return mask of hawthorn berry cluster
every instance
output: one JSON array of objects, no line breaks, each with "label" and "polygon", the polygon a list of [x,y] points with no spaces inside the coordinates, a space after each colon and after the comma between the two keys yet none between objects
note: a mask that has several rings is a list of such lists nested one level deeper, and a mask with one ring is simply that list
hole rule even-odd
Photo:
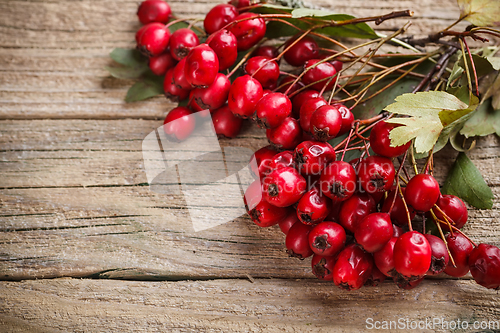
[{"label": "hawthorn berry cluster", "polygon": [[[172,140],[185,140],[196,128],[195,122],[211,116],[217,135],[231,138],[237,135],[244,119],[251,119],[260,127],[265,129],[270,145],[259,149],[253,156],[255,181],[247,189],[244,198],[248,214],[259,227],[278,225],[286,236],[285,244],[289,255],[302,259],[312,256],[312,271],[319,279],[332,281],[343,289],[354,290],[366,285],[376,285],[390,276],[400,288],[410,289],[418,285],[426,275],[435,275],[443,272],[454,277],[463,276],[469,272],[480,285],[495,289],[500,288],[500,248],[485,244],[476,245],[460,230],[468,220],[467,208],[459,197],[441,193],[439,184],[432,175],[432,158],[428,162],[420,173],[413,162],[414,176],[410,176],[404,165],[411,142],[395,147],[391,146],[389,132],[398,125],[384,121],[394,115],[384,113],[367,120],[355,120],[350,109],[339,102],[325,100],[322,93],[336,86],[337,77],[343,66],[342,61],[324,61],[330,54],[322,54],[316,40],[307,34],[300,34],[291,38],[282,45],[283,49],[261,44],[266,32],[266,17],[248,11],[251,6],[249,0],[234,0],[230,3],[217,5],[208,12],[203,22],[204,31],[209,37],[202,43],[191,27],[179,29],[171,34],[168,27],[173,23],[170,6],[164,0],[146,0],[139,6],[138,17],[143,25],[136,34],[137,49],[149,57],[149,66],[154,74],[164,76],[164,94],[174,102],[187,101],[187,105],[174,108],[165,118],[164,131]],[[299,75],[281,71],[279,62],[283,58],[291,66],[303,68]],[[356,149],[362,151],[361,157],[348,162],[344,161],[345,152]],[[334,148],[328,141],[346,133],[348,137]],[[426,232],[425,227],[429,219],[435,226],[437,236]],[[414,230],[412,223],[416,218],[423,223],[421,232]],[[249,51],[237,65],[238,52]],[[230,78],[240,68],[243,72],[231,82]]]}]

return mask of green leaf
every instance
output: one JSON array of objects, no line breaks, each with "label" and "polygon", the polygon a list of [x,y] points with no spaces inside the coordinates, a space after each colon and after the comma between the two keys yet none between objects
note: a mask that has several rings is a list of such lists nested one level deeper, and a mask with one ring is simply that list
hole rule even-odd
[{"label": "green leaf", "polygon": [[444,194],[453,194],[463,199],[473,206],[480,209],[491,209],[493,205],[493,193],[484,180],[480,172],[476,167],[464,153],[459,153],[455,162],[449,172],[441,192]]},{"label": "green leaf", "polygon": [[495,133],[500,126],[500,110],[494,110],[491,106],[491,99],[488,99],[480,105],[476,111],[472,116],[464,125],[459,133],[467,137],[478,136],[485,136],[490,134]]},{"label": "green leaf", "polygon": [[461,13],[461,17],[465,17],[466,20],[477,26],[500,26],[500,0],[457,0]]},{"label": "green leaf", "polygon": [[129,89],[125,98],[125,102],[132,102],[144,100],[155,96],[163,94],[163,84],[162,82],[163,80],[160,76],[155,78],[148,78],[141,81],[137,82],[131,87]]},{"label": "green leaf", "polygon": [[394,118],[387,120],[387,122],[401,124],[406,126],[397,127],[391,130],[390,134],[391,144],[392,147],[403,145],[415,138],[415,148],[417,153],[423,153],[431,150],[438,139],[443,126],[437,117],[429,116],[423,116],[425,117]]},{"label": "green leaf", "polygon": [[480,83],[482,83],[487,86],[485,86],[481,87],[481,84],[480,85],[481,88],[485,88],[483,99],[484,100],[488,99],[489,97],[493,98],[491,102],[493,109],[498,110],[500,109],[500,75],[497,71],[495,76],[488,77],[489,80],[485,80]]},{"label": "green leaf", "polygon": [[447,85],[447,89],[451,86],[452,82],[461,77],[464,72],[464,68],[460,66],[460,62],[458,61],[456,61],[452,69],[452,71],[449,78],[448,77]]},{"label": "green leaf", "polygon": [[149,68],[145,65],[146,66],[128,67],[114,67],[106,66],[105,69],[114,77],[121,79],[135,79],[139,78],[149,70]]},{"label": "green leaf", "polygon": [[130,49],[116,48],[110,53],[110,57],[116,62],[123,65],[128,67],[132,67],[144,64],[147,66],[147,57],[143,56],[137,49]]},{"label": "green leaf", "polygon": [[[488,58],[480,56],[476,54],[472,54],[472,59],[473,59],[476,71],[478,77],[480,77],[489,73],[490,73],[495,70],[492,63]],[[467,54],[466,58],[468,63],[467,64],[469,69],[472,70],[472,65],[470,59],[470,58]],[[463,68],[465,69],[464,60],[463,56],[459,60],[459,65]],[[495,62],[495,59],[491,61]],[[493,58],[495,57],[490,57]]]}]

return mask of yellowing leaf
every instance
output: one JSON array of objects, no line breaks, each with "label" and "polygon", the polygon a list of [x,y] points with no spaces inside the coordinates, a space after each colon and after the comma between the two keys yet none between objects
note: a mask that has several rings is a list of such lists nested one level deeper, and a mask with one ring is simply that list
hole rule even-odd
[{"label": "yellowing leaf", "polygon": [[385,109],[390,112],[400,114],[419,117],[430,116],[438,116],[439,113],[444,110],[452,110],[465,109],[469,106],[458,99],[458,98],[448,93],[441,91],[431,91],[427,92],[419,92],[415,94],[404,94],[396,98],[396,102],[386,107]]},{"label": "yellowing leaf", "polygon": [[500,26],[500,0],[457,0],[457,2],[461,12],[461,16],[473,24],[477,26]]},{"label": "yellowing leaf", "polygon": [[446,126],[475,110],[479,104],[479,100],[476,96],[472,95],[468,107],[465,103],[465,108],[461,109],[453,110],[449,110],[445,109],[439,113],[439,117],[443,126]]},{"label": "yellowing leaf", "polygon": [[391,146],[398,146],[403,145],[414,138],[415,138],[415,147],[417,153],[423,153],[432,149],[438,138],[443,127],[438,117],[428,116],[426,117],[396,118],[389,119],[387,122],[401,124],[406,126],[397,127],[390,131]]}]

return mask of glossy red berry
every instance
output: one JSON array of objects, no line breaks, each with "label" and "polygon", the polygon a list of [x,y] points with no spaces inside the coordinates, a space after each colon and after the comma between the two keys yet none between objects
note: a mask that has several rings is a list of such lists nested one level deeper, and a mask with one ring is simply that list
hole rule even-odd
[{"label": "glossy red berry", "polygon": [[411,141],[403,145],[398,146],[394,147],[391,146],[391,141],[389,136],[392,129],[402,125],[396,124],[388,123],[384,121],[379,121],[372,129],[370,135],[370,146],[376,154],[390,158],[396,157],[401,155],[406,152],[411,144]]},{"label": "glossy red berry", "polygon": [[385,213],[372,213],[363,218],[358,225],[355,231],[355,238],[358,244],[362,246],[364,250],[370,253],[376,252],[382,249],[385,245],[393,236],[393,229],[389,214]]},{"label": "glossy red berry", "polygon": [[270,145],[259,149],[252,156],[250,160],[251,171],[256,178],[262,178],[270,172],[269,165],[272,159],[278,152],[275,148]]},{"label": "glossy red berry", "polygon": [[448,251],[446,245],[442,239],[433,235],[429,234],[425,234],[424,236],[430,244],[431,248],[431,265],[429,271],[425,274],[430,275],[436,275],[444,271],[447,266],[449,262],[449,256]]},{"label": "glossy red berry", "polygon": [[341,128],[342,124],[342,118],[337,108],[331,105],[325,105],[318,108],[312,115],[310,121],[310,126],[309,130],[317,141],[327,141],[337,136]]},{"label": "glossy red berry", "polygon": [[[287,62],[288,63],[293,66],[303,66],[307,60],[316,58],[319,54],[319,48],[316,42],[313,38],[309,36],[305,36],[295,43],[289,50],[285,52],[284,57]],[[290,39],[285,45],[285,49],[290,45],[297,40],[297,37]]]},{"label": "glossy red berry", "polygon": [[476,282],[484,287],[497,290],[500,289],[500,249],[495,246],[482,243],[478,245],[471,253],[468,260],[471,274]]},{"label": "glossy red berry", "polygon": [[294,157],[298,170],[304,175],[320,175],[322,171],[327,165],[335,160],[336,155],[332,146],[328,142],[310,141],[304,141],[295,148]]},{"label": "glossy red berry", "polygon": [[166,24],[169,20],[171,13],[171,9],[167,2],[160,0],[145,0],[139,5],[137,13],[140,22],[145,25],[146,24],[154,22],[157,22]]},{"label": "glossy red berry", "polygon": [[254,57],[258,56],[262,56],[267,57],[273,59],[278,56],[279,53],[277,48],[273,46],[267,45],[262,45],[264,46],[260,46],[256,49],[253,52],[251,56]]},{"label": "glossy red berry", "polygon": [[[396,189],[390,192],[387,197],[384,201],[381,208],[381,212],[390,213],[391,220],[396,224],[400,226],[408,225],[408,218],[405,206],[401,197],[398,190]],[[411,207],[407,207],[410,214],[410,220],[413,220],[416,214],[415,210]],[[401,189],[404,196],[406,188],[402,187]],[[393,199],[396,194],[396,200]],[[392,210],[390,209],[392,205]]]},{"label": "glossy red berry", "polygon": [[349,290],[356,290],[362,287],[367,281],[371,274],[373,266],[373,260],[371,255],[365,252],[357,245],[351,244],[342,250],[339,254],[333,270],[333,282],[342,289]]},{"label": "glossy red berry", "polygon": [[454,267],[450,257],[449,265],[445,268],[444,272],[449,275],[455,277],[460,277],[466,275],[469,271],[469,265],[468,261],[470,255],[473,250],[473,246],[467,238],[458,232],[454,232],[453,235],[451,233],[446,236],[447,245],[451,255],[455,263],[456,267]]},{"label": "glossy red berry", "polygon": [[285,150],[287,151],[280,152],[273,156],[268,166],[269,170],[268,169],[268,173],[270,173],[275,170],[287,167],[290,167],[295,168],[295,166],[293,156],[293,152],[289,150]]},{"label": "glossy red berry", "polygon": [[323,195],[320,190],[316,188],[312,188],[302,196],[298,202],[297,209],[297,214],[301,222],[305,224],[312,225],[317,224],[325,219],[328,215],[330,211],[332,204],[330,199]]},{"label": "glossy red berry", "polygon": [[340,208],[339,215],[339,223],[347,230],[354,233],[360,221],[367,215],[376,211],[376,205],[373,199],[369,194],[365,193],[356,193],[350,197],[350,198],[343,202]]},{"label": "glossy red berry", "polygon": [[342,119],[342,123],[341,128],[338,134],[338,136],[348,133],[351,129],[353,123],[355,119],[353,113],[345,105],[337,103],[336,103],[332,105],[337,108],[340,114]]},{"label": "glossy red berry", "polygon": [[174,84],[175,84],[177,88],[190,91],[192,88],[191,84],[188,81],[185,74],[186,60],[188,59],[184,58],[174,67],[173,78]]},{"label": "glossy red berry", "polygon": [[228,138],[232,138],[236,137],[239,133],[241,129],[243,120],[241,118],[237,117],[230,111],[228,106],[226,105],[218,109],[213,112],[212,117],[212,121],[214,126],[215,132],[219,138],[223,137]]},{"label": "glossy red berry", "polygon": [[231,86],[228,98],[228,104],[232,112],[236,115],[244,119],[249,118],[254,114],[257,103],[260,101],[263,95],[263,91],[262,87],[258,81],[248,75],[244,75],[235,79]]},{"label": "glossy red berry", "polygon": [[383,192],[389,190],[393,184],[395,176],[395,170],[391,159],[380,156],[370,156],[360,161],[358,168],[358,176],[360,183],[364,190],[370,193]]},{"label": "glossy red berry", "polygon": [[256,14],[247,12],[239,15],[235,18],[235,22],[236,21],[244,20],[237,23],[230,28],[230,31],[234,34],[237,39],[237,43],[238,51],[243,51],[247,50],[253,46],[261,40],[264,36],[266,32],[266,26],[265,21]]},{"label": "glossy red berry", "polygon": [[187,81],[194,87],[206,87],[213,83],[219,70],[219,62],[216,53],[206,44],[201,44],[191,49],[186,57],[185,74]]},{"label": "glossy red berry", "polygon": [[189,90],[182,89],[177,86],[174,79],[174,68],[171,68],[166,72],[163,87],[165,95],[171,101],[176,103],[183,100],[187,98],[189,94]]},{"label": "glossy red berry", "polygon": [[418,211],[427,212],[435,205],[438,200],[440,196],[440,192],[439,183],[431,175],[423,174],[417,174],[409,181],[406,187],[405,195],[405,199],[408,204]]},{"label": "glossy red berry", "polygon": [[209,45],[217,55],[219,62],[219,71],[223,71],[231,67],[235,62],[237,58],[237,41],[235,36],[229,31],[224,29],[220,31],[213,35],[207,40]]},{"label": "glossy red berry", "polygon": [[338,253],[344,248],[346,241],[346,234],[344,229],[338,223],[325,221],[318,224],[313,228],[309,234],[309,243],[311,248],[314,253],[325,256],[334,256]]},{"label": "glossy red berry", "polygon": [[423,276],[429,270],[431,263],[432,250],[430,245],[426,238],[420,233],[416,231],[410,231],[400,236],[394,246],[394,264],[397,272],[407,279],[415,280]]},{"label": "glossy red berry", "polygon": [[356,189],[357,181],[356,173],[351,164],[341,161],[333,161],[322,172],[320,180],[321,191],[327,196],[335,202],[345,201],[353,195]]},{"label": "glossy red berry", "polygon": [[286,236],[285,243],[287,249],[287,253],[292,257],[296,257],[302,260],[314,254],[309,245],[308,239],[308,235],[312,227],[301,223],[295,223],[289,230]]},{"label": "glossy red berry", "polygon": [[182,28],[175,31],[171,36],[169,42],[170,52],[172,56],[178,61],[187,56],[187,55],[192,48],[199,45],[199,41],[198,36],[190,29],[186,28]]},{"label": "glossy red berry", "polygon": [[333,279],[333,268],[335,264],[335,258],[330,256],[325,256],[314,254],[311,261],[312,272],[317,278],[321,280],[332,281]]},{"label": "glossy red berry", "polygon": [[[461,199],[456,196],[452,195],[441,195],[436,204],[440,208],[432,208],[433,211],[437,218],[443,221],[447,220],[454,226],[459,229],[463,227],[467,221],[468,217],[468,212],[467,208]],[[442,227],[446,230],[450,229],[446,225],[442,224]],[[443,212],[446,216],[446,220],[443,214]]]},{"label": "glossy red berry", "polygon": [[163,127],[164,131],[168,138],[174,141],[182,141],[186,139],[190,136],[194,129],[196,124],[196,118],[194,114],[186,107],[179,106],[173,109],[168,113],[165,119]]},{"label": "glossy red berry", "polygon": [[397,273],[394,267],[394,246],[399,237],[392,237],[384,246],[382,249],[374,253],[373,254],[374,262],[376,266],[382,273],[388,277],[394,277]]},{"label": "glossy red berry", "polygon": [[263,180],[264,185],[263,190],[263,195],[266,201],[278,207],[286,207],[292,205],[298,201],[306,191],[307,184],[304,178],[292,167],[284,167],[273,171],[266,177]]},{"label": "glossy red berry", "polygon": [[[336,80],[335,76],[336,72],[335,67],[328,62],[325,62],[318,64],[321,60],[319,59],[310,59],[305,64],[305,69],[307,71],[302,78],[305,85],[316,83],[311,88],[321,91],[326,84],[326,89],[332,89],[335,84]],[[330,81],[329,79],[333,77]]]},{"label": "glossy red berry", "polygon": [[262,56],[256,56],[250,58],[245,65],[243,69],[246,74],[251,75],[255,79],[260,82],[264,89],[268,89],[276,87],[277,82],[279,77],[280,71],[278,63],[270,58]]},{"label": "glossy red berry", "polygon": [[196,102],[202,109],[207,109],[214,110],[219,108],[224,105],[227,100],[231,84],[228,78],[222,73],[218,73],[215,78],[213,82],[208,87],[204,88],[194,88],[192,97]]},{"label": "glossy red berry", "polygon": [[148,28],[146,24],[145,26],[143,26],[139,29],[137,31],[135,35],[135,38],[136,44],[139,44],[140,37],[141,37],[144,31]]},{"label": "glossy red berry", "polygon": [[168,28],[166,28],[164,24],[160,23],[150,23],[144,27],[137,43],[137,47],[141,53],[149,57],[159,56],[167,49],[169,41],[170,35]]},{"label": "glossy red berry", "polygon": [[301,107],[299,112],[300,116],[300,122],[301,126],[304,131],[309,132],[310,130],[310,124],[311,118],[313,114],[318,108],[327,104],[326,100],[321,97],[316,97],[318,98],[311,98],[305,101]]},{"label": "glossy red berry", "polygon": [[234,5],[228,4],[219,4],[212,8],[206,15],[204,21],[204,29],[209,35],[219,30],[224,27],[229,23],[233,21],[238,15],[238,11]]},{"label": "glossy red berry", "polygon": [[256,106],[255,111],[254,119],[260,127],[265,128],[273,128],[279,126],[284,120],[286,118],[290,116],[292,106],[290,101],[287,96],[281,93],[270,93],[260,99]]},{"label": "glossy red berry", "polygon": [[294,149],[302,140],[302,130],[299,123],[296,119],[287,116],[279,126],[266,130],[266,134],[268,139],[270,143],[278,149]]},{"label": "glossy red berry", "polygon": [[148,65],[152,72],[156,75],[161,76],[166,74],[167,70],[174,67],[176,64],[176,62],[170,54],[170,53],[166,52],[158,56],[149,58]]},{"label": "glossy red berry", "polygon": [[303,104],[308,100],[312,98],[315,98],[320,97],[318,92],[315,90],[311,89],[307,89],[299,93],[292,98],[292,116],[298,119],[300,116],[300,110]]},{"label": "glossy red berry", "polygon": [[261,183],[258,179],[250,185],[245,192],[244,201],[246,210],[254,223],[262,227],[268,227],[277,224],[289,214],[289,209],[274,206],[265,201],[262,196]]},{"label": "glossy red berry", "polygon": [[286,235],[292,226],[296,223],[300,223],[295,210],[293,209],[289,209],[289,212],[285,218],[279,222],[279,226],[281,231]]}]

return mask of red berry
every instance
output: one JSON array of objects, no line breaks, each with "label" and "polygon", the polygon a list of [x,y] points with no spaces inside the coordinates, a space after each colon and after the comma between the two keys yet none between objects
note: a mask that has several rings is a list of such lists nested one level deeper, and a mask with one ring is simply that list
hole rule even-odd
[{"label": "red berry", "polygon": [[327,141],[337,136],[341,128],[342,124],[342,118],[337,108],[333,106],[329,105],[325,105],[318,108],[312,115],[310,121],[310,126],[309,130],[318,141]]},{"label": "red berry", "polygon": [[241,129],[243,119],[237,117],[230,111],[228,106],[226,105],[218,109],[216,109],[212,115],[212,121],[214,126],[215,132],[218,136],[218,137],[233,138],[237,136]]},{"label": "red berry", "polygon": [[286,117],[280,125],[274,128],[266,130],[266,134],[268,139],[270,143],[278,149],[294,149],[302,140],[302,130],[299,123],[296,119],[290,117]]},{"label": "red berry", "polygon": [[453,259],[455,263],[456,267],[453,267],[451,257],[447,267],[446,267],[444,271],[447,274],[454,277],[460,277],[466,275],[469,271],[469,265],[468,261],[470,255],[473,250],[473,246],[467,238],[460,233],[454,232],[453,235],[449,233],[446,237],[448,248]]},{"label": "red berry", "polygon": [[348,133],[351,129],[353,123],[355,119],[353,114],[352,113],[349,108],[348,109],[345,105],[338,103],[332,105],[337,108],[340,114],[342,119],[342,123],[341,128],[338,134],[338,136]]},{"label": "red berry", "polygon": [[193,96],[193,91],[192,89],[189,93],[188,107],[194,112],[207,111],[208,111],[208,114],[205,112],[201,114],[208,116],[210,114],[210,110],[200,107],[196,102]]},{"label": "red berry", "polygon": [[166,72],[163,86],[164,92],[167,98],[173,102],[178,102],[183,100],[187,98],[189,94],[189,90],[187,90],[180,88],[175,84],[174,77],[174,68],[171,68]]},{"label": "red berry", "polygon": [[147,26],[143,26],[136,32],[135,37],[136,44],[138,44],[141,36],[142,36],[143,32],[148,28]]},{"label": "red berry", "polygon": [[167,23],[171,14],[171,9],[169,5],[165,1],[161,0],[144,0],[139,6],[137,13],[139,20],[142,24],[146,24],[154,22]]},{"label": "red berry", "polygon": [[260,46],[256,49],[253,52],[251,56],[254,57],[258,56],[262,56],[267,57],[273,59],[278,56],[279,53],[277,48],[273,46],[265,45],[261,46]]},{"label": "red berry", "polygon": [[335,264],[335,258],[330,256],[325,256],[314,254],[311,261],[312,272],[318,279],[322,280],[333,281],[333,268]]},{"label": "red berry", "polygon": [[500,288],[500,249],[496,246],[485,244],[479,244],[470,254],[468,262],[470,266],[470,271],[475,281],[479,284],[487,288],[499,290]]},{"label": "red berry", "polygon": [[251,5],[251,0],[231,0],[228,2],[237,8],[240,8],[247,7]]},{"label": "red berry", "polygon": [[357,180],[356,173],[351,164],[341,161],[334,161],[326,167],[323,171],[320,178],[321,190],[328,197],[336,202],[345,201],[353,195],[356,189]]},{"label": "red berry", "polygon": [[296,257],[302,260],[314,254],[309,245],[308,239],[308,235],[312,227],[301,223],[295,223],[289,230],[286,236],[285,242],[288,254],[292,257]]},{"label": "red berry", "polygon": [[137,47],[141,53],[149,57],[158,56],[162,54],[166,50],[168,46],[170,35],[168,28],[166,28],[164,24],[160,23],[150,23],[144,27],[137,43]]},{"label": "red berry", "polygon": [[231,84],[228,78],[222,73],[218,73],[215,78],[212,84],[205,88],[195,88],[193,91],[193,95],[192,97],[196,102],[202,109],[207,109],[214,110],[219,108],[224,105],[227,100]]},{"label": "red berry", "polygon": [[167,52],[158,56],[149,58],[148,65],[152,72],[156,75],[161,76],[166,74],[167,70],[174,67],[176,63],[176,62],[168,52]]},{"label": "red berry", "polygon": [[431,263],[431,257],[432,253],[430,244],[422,234],[416,231],[410,231],[400,236],[394,246],[394,263],[396,271],[405,278],[411,280],[415,280],[423,276],[429,270]]},{"label": "red berry", "polygon": [[238,15],[238,11],[235,6],[228,4],[219,4],[212,8],[206,15],[204,21],[204,29],[209,35],[219,30],[235,19]]},{"label": "red berry", "polygon": [[[390,191],[387,197],[384,201],[382,206],[381,211],[386,213],[390,213],[391,220],[396,224],[400,226],[408,225],[408,218],[406,210],[402,199],[397,189]],[[415,210],[411,207],[407,207],[410,213],[410,218],[412,221],[416,214]],[[402,187],[401,189],[404,196],[406,188]],[[396,194],[396,200],[393,199]],[[392,205],[392,211],[390,209]],[[394,205],[392,204],[394,200]]]},{"label": "red berry", "polygon": [[201,44],[191,49],[186,57],[185,76],[189,83],[194,87],[206,87],[213,83],[219,70],[219,62],[216,53],[206,44]]},{"label": "red berry", "polygon": [[320,97],[319,94],[316,90],[308,89],[299,93],[292,98],[292,115],[293,117],[298,119],[300,116],[300,110],[303,104],[308,100],[312,98],[315,98]]},{"label": "red berry", "polygon": [[213,49],[217,56],[219,61],[219,71],[223,71],[227,69],[232,66],[235,62],[237,58],[237,42],[236,38],[232,33],[227,30],[221,30],[215,34],[210,37],[208,41],[209,46]]},{"label": "red berry", "polygon": [[280,72],[278,63],[270,58],[262,56],[256,56],[250,58],[245,65],[243,69],[246,74],[250,75],[260,83],[264,89],[272,88],[276,86],[279,76]]},{"label": "red berry", "polygon": [[275,170],[286,167],[294,167],[294,165],[293,152],[288,150],[286,151],[280,152],[273,156],[268,166],[268,174]]},{"label": "red berry", "polygon": [[316,98],[311,98],[305,101],[300,109],[299,113],[300,115],[300,124],[303,130],[307,132],[311,131],[310,130],[310,124],[311,118],[313,114],[318,108],[322,106],[327,105],[327,103],[322,97],[318,97]]},{"label": "red berry", "polygon": [[232,112],[236,115],[244,119],[249,118],[254,114],[256,105],[262,97],[263,93],[262,87],[258,81],[248,75],[244,75],[235,79],[231,86],[228,98],[228,104]]},{"label": "red berry", "polygon": [[385,245],[393,236],[393,229],[389,214],[385,213],[372,213],[363,218],[358,225],[355,231],[355,239],[367,252],[372,253],[376,252],[382,249]]},{"label": "red berry", "polygon": [[378,251],[373,254],[374,262],[376,266],[382,273],[388,277],[392,277],[396,275],[394,263],[394,246],[399,237],[394,236],[384,246],[381,250]]},{"label": "red berry", "polygon": [[[335,85],[336,79],[335,77],[336,73],[335,67],[328,62],[324,62],[316,66],[316,64],[322,60],[319,59],[310,59],[305,64],[305,70],[315,65],[315,67],[308,70],[304,75],[302,79],[305,85],[316,83],[311,88],[321,91],[325,85],[327,85],[325,89],[331,89]],[[333,77],[333,79],[328,83],[329,79]],[[321,80],[321,82],[316,82]]]},{"label": "red berry", "polygon": [[[305,36],[295,43],[289,50],[285,52],[284,57],[287,62],[288,63],[293,66],[303,66],[307,60],[313,59],[317,57],[319,53],[319,48],[316,42],[313,38],[309,36]],[[286,48],[298,39],[295,37],[290,39],[285,45],[285,49]]]},{"label": "red berry", "polygon": [[341,71],[343,67],[343,62],[342,62],[338,60],[332,60],[334,61],[330,61],[330,62],[334,67],[335,68],[337,73]]},{"label": "red berry", "polygon": [[292,167],[285,167],[272,171],[263,181],[264,185],[263,190],[263,195],[266,201],[278,207],[284,207],[292,205],[298,201],[305,192],[307,185],[305,179]]},{"label": "red berry", "polygon": [[[459,229],[463,227],[467,221],[468,217],[468,212],[467,208],[461,199],[453,195],[441,195],[436,204],[440,210],[436,208],[431,209],[439,220],[446,221],[445,217],[441,211],[445,214],[449,222],[454,226]],[[450,229],[446,226],[442,225],[445,230]]]},{"label": "red berry", "polygon": [[269,165],[272,159],[278,152],[270,145],[262,148],[256,151],[251,158],[250,163],[251,169],[254,175],[258,178],[262,178],[270,172]]},{"label": "red berry", "polygon": [[376,211],[376,207],[375,203],[373,199],[369,194],[365,193],[356,193],[350,197],[350,198],[343,202],[340,208],[339,215],[339,222],[345,229],[350,231],[354,233],[360,221],[367,215]]},{"label": "red berry", "polygon": [[330,211],[332,205],[331,200],[326,197],[316,188],[312,188],[302,196],[298,202],[297,209],[297,214],[301,222],[305,224],[312,225],[316,224],[324,220],[328,215]]},{"label": "red berry", "polygon": [[311,248],[313,252],[319,255],[328,256],[334,256],[338,253],[344,248],[346,241],[346,234],[344,229],[338,224],[334,222],[327,222],[325,221],[318,224],[313,228],[309,234],[309,243]]},{"label": "red berry", "polygon": [[199,45],[199,41],[198,36],[190,29],[186,28],[182,28],[177,30],[171,35],[169,43],[170,51],[171,55],[178,61],[187,56],[187,55],[192,48]]},{"label": "red berry", "polygon": [[403,145],[394,147],[391,146],[391,141],[389,136],[392,129],[401,125],[397,124],[387,123],[384,121],[379,121],[372,129],[370,135],[370,146],[376,154],[390,158],[396,157],[401,155],[406,152],[410,145],[411,141]]},{"label": "red berry", "polygon": [[280,88],[276,92],[287,93],[287,97],[288,96],[292,94],[299,89],[301,89],[304,85],[299,81],[294,84],[290,89],[291,84],[297,79],[291,76],[283,76],[283,77],[279,83]]},{"label": "red berry", "polygon": [[377,286],[381,283],[386,279],[386,276],[378,269],[376,265],[373,265],[372,272],[370,276],[364,285],[367,286],[373,286],[373,287]]},{"label": "red berry", "polygon": [[289,213],[288,214],[284,219],[279,222],[279,226],[282,232],[287,236],[288,232],[292,226],[296,223],[300,223],[295,210],[293,209],[289,209]]},{"label": "red berry", "polygon": [[262,227],[268,227],[278,223],[288,215],[289,210],[285,208],[276,207],[263,200],[260,181],[258,180],[250,185],[245,192],[244,201],[246,210],[254,223]]},{"label": "red berry", "polygon": [[447,266],[449,262],[449,256],[448,251],[446,245],[441,238],[435,236],[430,234],[424,234],[425,237],[429,243],[431,247],[431,254],[432,252],[431,261],[431,265],[427,275],[436,275],[444,271]]},{"label": "red berry", "polygon": [[171,140],[178,141],[182,141],[188,138],[194,130],[196,123],[195,119],[196,119],[195,115],[186,107],[179,106],[173,109],[169,112],[165,119],[163,127],[165,133]]},{"label": "red berry", "polygon": [[432,176],[425,174],[417,174],[409,181],[406,187],[405,196],[406,202],[416,210],[426,212],[430,210],[434,206],[438,200],[440,196],[440,191],[438,182]]},{"label": "red berry", "polygon": [[[237,43],[238,51],[243,51],[247,50],[253,46],[261,40],[264,36],[266,32],[266,26],[265,21],[256,14],[247,12],[239,15],[235,18],[235,21],[244,20],[233,25],[229,30],[237,37]],[[253,17],[253,19],[248,19]]]},{"label": "red berry", "polygon": [[333,270],[333,282],[342,289],[349,290],[356,290],[362,287],[371,275],[373,264],[373,260],[371,255],[365,252],[357,245],[351,244],[342,250],[339,254]]},{"label": "red berry", "polygon": [[184,58],[174,67],[173,78],[174,84],[175,84],[177,88],[185,90],[191,90],[192,88],[191,84],[188,81],[185,74],[186,60],[188,59]]},{"label": "red berry", "polygon": [[294,157],[298,170],[304,175],[320,175],[322,170],[330,163],[334,161],[336,156],[334,149],[329,143],[316,141],[304,141],[295,148]]},{"label": "red berry", "polygon": [[388,191],[392,187],[395,176],[395,170],[392,161],[388,158],[380,156],[370,156],[360,161],[358,168],[358,175],[361,185],[368,193],[372,193]]},{"label": "red berry", "polygon": [[273,128],[279,126],[291,113],[291,103],[287,96],[281,93],[270,93],[260,99],[256,106],[255,111],[254,119],[260,127],[265,128]]}]

